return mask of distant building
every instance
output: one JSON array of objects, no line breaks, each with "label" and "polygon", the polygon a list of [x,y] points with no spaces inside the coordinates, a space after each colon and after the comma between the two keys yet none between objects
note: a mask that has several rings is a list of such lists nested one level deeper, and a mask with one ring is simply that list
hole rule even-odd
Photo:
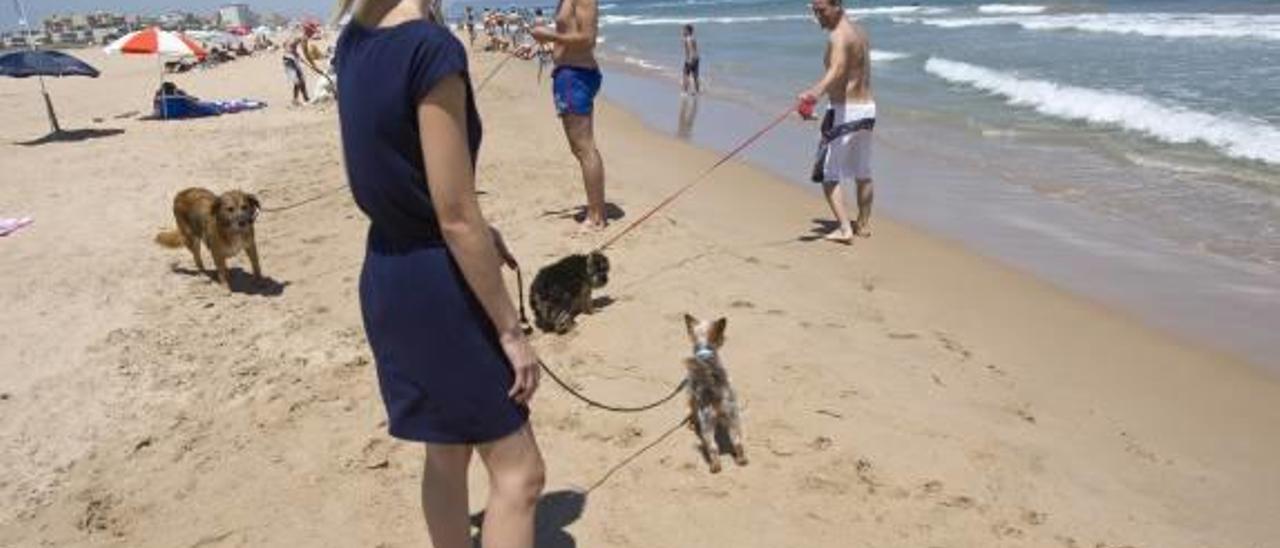
[{"label": "distant building", "polygon": [[250,9],[247,4],[238,3],[224,5],[220,8],[218,13],[219,23],[223,28],[238,27],[247,27],[251,28],[257,26],[257,17]]}]

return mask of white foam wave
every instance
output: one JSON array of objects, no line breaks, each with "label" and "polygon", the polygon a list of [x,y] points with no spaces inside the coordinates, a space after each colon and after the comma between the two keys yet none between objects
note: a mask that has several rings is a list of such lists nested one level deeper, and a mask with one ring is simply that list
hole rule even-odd
[{"label": "white foam wave", "polygon": [[890,62],[906,58],[911,54],[898,52],[879,50],[872,50],[869,55],[872,62]]},{"label": "white foam wave", "polygon": [[628,64],[652,71],[661,71],[664,67],[641,58],[629,56],[624,56],[623,61]]},{"label": "white foam wave", "polygon": [[1014,4],[985,4],[978,7],[978,11],[982,13],[995,14],[1037,14],[1046,11],[1047,7],[1038,5]]},{"label": "white foam wave", "polygon": [[782,15],[738,16],[664,17],[620,16],[604,15],[600,21],[602,25],[633,25],[637,26],[656,25],[712,24],[758,23],[780,21],[805,20],[809,19],[813,16],[805,14],[783,14]]},{"label": "white foam wave", "polygon": [[1140,133],[1171,143],[1205,143],[1232,157],[1280,164],[1280,128],[1258,121],[1222,116],[1161,104],[1148,98],[1122,93],[1064,85],[1049,81],[1019,78],[1012,74],[974,65],[938,58],[930,58],[925,65],[925,71],[949,81],[964,84],[1005,98],[1009,104],[1030,107],[1043,114],[1059,118],[1111,126]]},{"label": "white foam wave", "polygon": [[1086,14],[929,18],[907,17],[894,17],[895,22],[919,23],[944,28],[956,28],[1003,25],[1016,25],[1031,30],[1071,30],[1100,33],[1127,34],[1168,38],[1214,38],[1280,40],[1280,15],[1214,14],[1189,13],[1185,14],[1157,13],[1109,14]]},{"label": "white foam wave", "polygon": [[606,11],[618,8],[618,4],[610,3],[606,3],[608,4],[603,4],[598,7],[598,11]]},{"label": "white foam wave", "polygon": [[845,13],[856,16],[901,15],[907,14],[920,15],[934,15],[949,12],[949,8],[912,5],[910,6],[887,6],[868,8],[848,8]]}]

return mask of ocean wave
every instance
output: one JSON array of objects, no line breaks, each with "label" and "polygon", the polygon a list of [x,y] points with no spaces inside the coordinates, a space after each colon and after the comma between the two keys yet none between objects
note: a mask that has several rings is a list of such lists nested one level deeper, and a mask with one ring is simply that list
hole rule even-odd
[{"label": "ocean wave", "polygon": [[618,8],[618,4],[612,3],[607,3],[598,6],[598,11],[606,11]]},{"label": "ocean wave", "polygon": [[872,50],[869,55],[872,62],[890,62],[910,57],[910,54],[898,52],[879,50]]},{"label": "ocean wave", "polygon": [[647,17],[631,15],[620,16],[606,15],[600,18],[601,25],[633,25],[637,26],[654,25],[714,24],[762,23],[766,22],[804,20],[810,19],[812,15],[802,14],[782,14],[778,15],[744,16],[706,16],[684,17]]},{"label": "ocean wave", "polygon": [[1046,11],[1047,7],[1039,5],[1015,4],[985,4],[978,7],[978,11],[982,13],[995,14],[1037,14]]},{"label": "ocean wave", "polygon": [[1015,25],[1031,30],[1071,30],[1100,33],[1127,34],[1168,38],[1218,38],[1280,40],[1280,15],[1214,14],[1133,13],[1129,14],[1088,14],[929,18],[907,17],[894,17],[895,22],[919,23],[944,28],[956,28],[1007,25]]},{"label": "ocean wave", "polygon": [[1144,97],[1116,92],[1071,86],[1043,80],[1020,78],[1013,74],[983,67],[939,58],[929,58],[925,65],[926,71],[947,81],[964,84],[1004,98],[1011,105],[1030,107],[1043,114],[1063,119],[1110,126],[1143,134],[1170,143],[1204,143],[1232,157],[1280,164],[1280,128],[1262,122],[1200,112],[1177,106],[1165,105]]},{"label": "ocean wave", "polygon": [[624,63],[648,70],[655,71],[662,71],[663,67],[662,66],[641,58],[630,56],[624,56],[622,60]]},{"label": "ocean wave", "polygon": [[912,5],[910,6],[887,6],[868,8],[850,8],[846,10],[847,14],[862,16],[891,15],[902,15],[906,14],[921,15],[933,15],[950,12],[949,8]]}]

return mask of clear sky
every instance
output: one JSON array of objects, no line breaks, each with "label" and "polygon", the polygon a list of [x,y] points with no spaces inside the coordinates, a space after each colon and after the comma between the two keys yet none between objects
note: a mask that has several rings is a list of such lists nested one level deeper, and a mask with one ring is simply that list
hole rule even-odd
[{"label": "clear sky", "polygon": [[[16,0],[25,6],[29,22],[36,26],[48,14],[62,12],[83,12],[101,10],[126,13],[155,14],[178,10],[200,13],[211,13],[229,0]],[[312,15],[323,19],[329,15],[336,4],[336,0],[235,0],[248,4],[254,11],[263,12],[275,11],[287,15]],[[0,0],[0,28],[16,27],[18,21],[15,0]],[[509,5],[532,4],[554,4],[554,0],[477,0],[471,1],[445,0],[445,5],[471,3]]]}]

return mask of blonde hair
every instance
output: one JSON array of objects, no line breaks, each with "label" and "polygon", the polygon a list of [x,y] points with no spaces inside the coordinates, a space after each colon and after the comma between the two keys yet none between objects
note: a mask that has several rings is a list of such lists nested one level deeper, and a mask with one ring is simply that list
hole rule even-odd
[{"label": "blonde hair", "polygon": [[[350,13],[352,19],[359,20],[366,19],[371,12],[388,10],[401,0],[338,0],[336,10],[332,20],[337,23]],[[429,20],[438,24],[444,24],[445,20],[443,12],[442,0],[426,0],[430,3],[426,10],[426,15]]]}]

